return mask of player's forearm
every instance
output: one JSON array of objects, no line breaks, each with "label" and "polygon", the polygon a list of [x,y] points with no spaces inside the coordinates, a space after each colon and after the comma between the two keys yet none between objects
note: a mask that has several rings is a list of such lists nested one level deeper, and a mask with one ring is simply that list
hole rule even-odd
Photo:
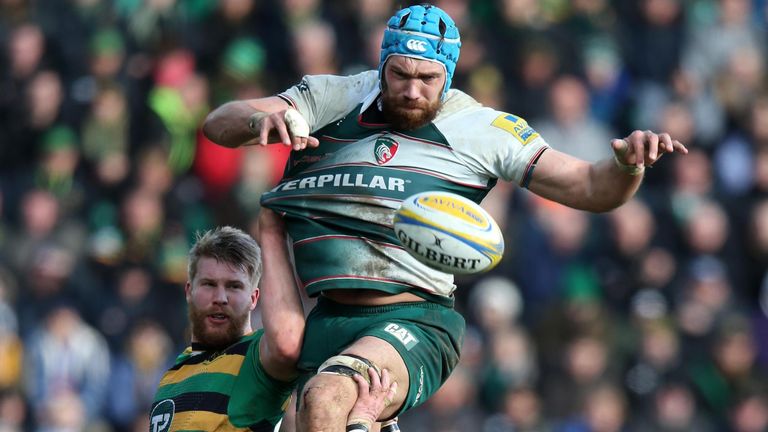
[{"label": "player's forearm", "polygon": [[264,272],[261,284],[261,295],[262,317],[265,332],[264,336],[270,352],[279,363],[292,366],[297,361],[303,337],[305,319],[301,299],[297,290],[293,270],[290,262],[285,235],[278,231],[267,230],[260,232],[260,240],[262,247]]},{"label": "player's forearm", "polygon": [[620,206],[629,200],[637,191],[642,181],[643,175],[643,171],[630,175],[627,169],[621,169],[613,159],[608,159],[592,164],[589,171],[589,182],[585,210],[596,212],[604,212],[612,210]]},{"label": "player's forearm", "polygon": [[203,125],[203,132],[207,138],[217,144],[231,148],[235,148],[245,144],[249,141],[254,139],[254,135],[249,126],[249,117],[257,111],[245,101],[233,101],[225,104],[217,108],[207,116]]},{"label": "player's forearm", "polygon": [[631,198],[637,190],[642,180],[642,175],[633,176],[628,174],[625,169],[620,168],[613,159],[590,163],[549,148],[541,156],[536,167],[533,172],[533,178],[529,185],[529,189],[536,194],[548,199],[573,208],[593,212],[602,212],[609,211],[619,206]]}]

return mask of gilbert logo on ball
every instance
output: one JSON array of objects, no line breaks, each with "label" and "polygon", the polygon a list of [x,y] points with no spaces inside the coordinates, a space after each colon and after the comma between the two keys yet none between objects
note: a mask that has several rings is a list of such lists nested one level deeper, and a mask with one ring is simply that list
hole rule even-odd
[{"label": "gilbert logo on ball", "polygon": [[435,269],[452,274],[471,274],[490,270],[501,260],[504,250],[504,240],[498,225],[488,213],[476,203],[459,195],[447,192],[429,191],[411,196],[405,199],[395,215],[393,226],[396,236],[404,248],[419,261]]}]

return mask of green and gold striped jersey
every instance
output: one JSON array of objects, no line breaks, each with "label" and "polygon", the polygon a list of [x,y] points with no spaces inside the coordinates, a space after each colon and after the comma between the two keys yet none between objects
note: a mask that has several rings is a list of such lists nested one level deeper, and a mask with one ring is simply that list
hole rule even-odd
[{"label": "green and gold striped jersey", "polygon": [[258,346],[264,330],[259,330],[242,338],[224,350],[217,351],[205,350],[194,343],[178,356],[174,365],[168,370],[160,381],[150,415],[150,432],[193,431],[272,431],[281,418],[288,404],[294,383],[281,382],[270,377],[260,362]]}]

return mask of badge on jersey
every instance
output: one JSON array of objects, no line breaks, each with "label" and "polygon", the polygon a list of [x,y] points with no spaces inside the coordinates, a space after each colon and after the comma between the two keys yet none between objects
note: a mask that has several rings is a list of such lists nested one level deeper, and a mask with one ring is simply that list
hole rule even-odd
[{"label": "badge on jersey", "polygon": [[299,91],[303,93],[309,91],[309,84],[306,78],[303,78],[300,83],[296,86]]},{"label": "badge on jersey", "polygon": [[172,422],[175,409],[175,402],[171,399],[165,399],[157,404],[152,410],[150,414],[150,432],[164,432],[169,431]]},{"label": "badge on jersey", "polygon": [[540,135],[531,127],[527,123],[524,119],[511,114],[500,114],[491,124],[491,125],[504,130],[513,134],[524,146]]},{"label": "badge on jersey", "polygon": [[386,163],[392,159],[395,155],[399,147],[399,143],[393,139],[386,137],[379,137],[375,143],[374,151],[374,155],[378,164],[381,165]]}]

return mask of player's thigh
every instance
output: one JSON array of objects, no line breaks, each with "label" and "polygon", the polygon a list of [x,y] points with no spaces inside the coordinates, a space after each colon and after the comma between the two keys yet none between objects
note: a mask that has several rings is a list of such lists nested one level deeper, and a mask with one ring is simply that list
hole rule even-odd
[{"label": "player's thigh", "polygon": [[394,416],[400,409],[409,391],[409,373],[405,362],[398,351],[388,342],[377,337],[369,336],[364,336],[345,349],[342,354],[352,354],[369,360],[379,368],[388,370],[392,379],[398,383],[398,387],[397,392],[390,406],[385,409],[379,419],[388,419]]}]

